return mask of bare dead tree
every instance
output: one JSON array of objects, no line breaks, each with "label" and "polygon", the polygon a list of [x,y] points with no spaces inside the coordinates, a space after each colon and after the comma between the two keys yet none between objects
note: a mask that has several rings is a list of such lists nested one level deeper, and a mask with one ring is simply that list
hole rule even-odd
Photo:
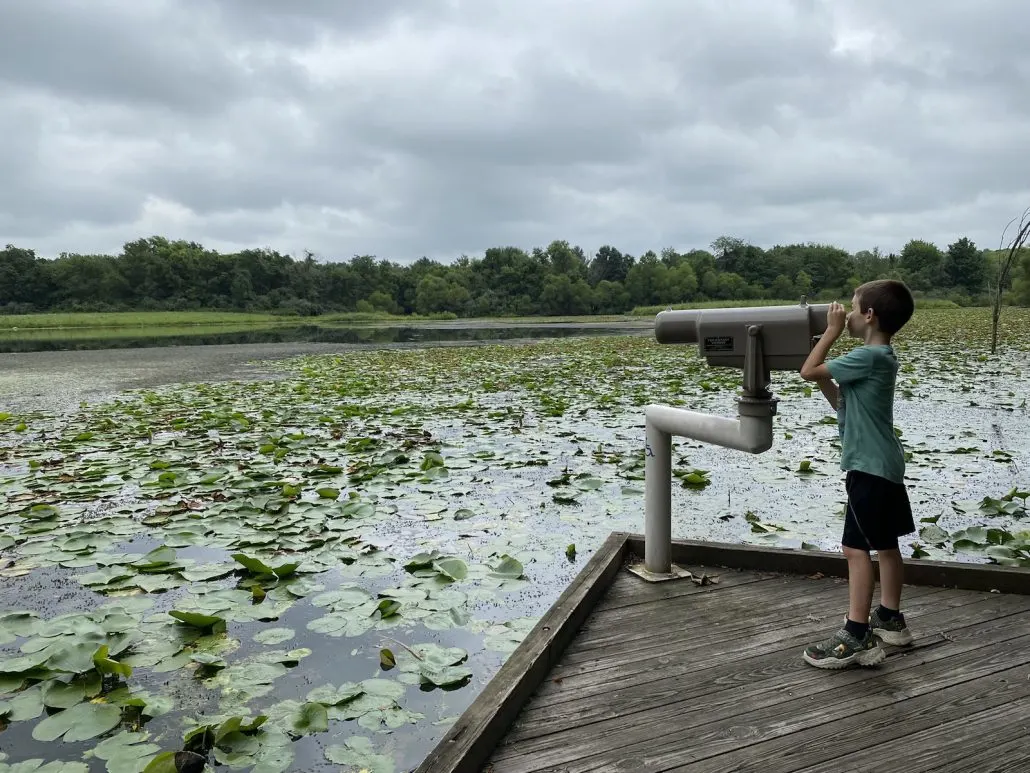
[{"label": "bare dead tree", "polygon": [[[1005,287],[1015,259],[1030,237],[1030,206],[1019,217],[1019,224],[1015,235],[1008,246],[1008,253],[1002,259],[996,285],[990,288],[993,295],[991,354],[996,353],[998,334],[998,330]],[[1003,232],[1000,243],[999,250],[1004,250],[1005,235],[1017,218],[1013,218],[1006,226]]]}]

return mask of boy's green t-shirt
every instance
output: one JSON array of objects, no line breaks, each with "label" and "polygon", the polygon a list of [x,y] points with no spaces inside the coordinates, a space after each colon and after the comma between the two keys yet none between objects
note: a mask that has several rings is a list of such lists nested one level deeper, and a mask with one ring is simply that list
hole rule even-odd
[{"label": "boy's green t-shirt", "polygon": [[893,348],[889,345],[862,345],[842,356],[825,362],[829,373],[839,386],[840,396],[837,413],[842,448],[841,469],[861,471],[903,484],[905,469],[904,449],[894,430],[893,407],[897,371],[899,366]]}]

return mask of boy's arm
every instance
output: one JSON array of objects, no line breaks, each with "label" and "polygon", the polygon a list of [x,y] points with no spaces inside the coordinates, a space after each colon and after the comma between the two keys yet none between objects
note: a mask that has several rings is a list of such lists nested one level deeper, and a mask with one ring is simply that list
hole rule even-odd
[{"label": "boy's arm", "polygon": [[832,379],[827,378],[825,379],[819,379],[817,383],[823,395],[834,410],[838,410],[839,400],[839,389]]},{"label": "boy's arm", "polygon": [[803,379],[816,382],[831,379],[831,373],[824,363],[829,350],[842,334],[845,326],[846,314],[842,305],[835,302],[830,304],[827,316],[827,326],[825,331],[813,348],[801,369],[800,374]]}]

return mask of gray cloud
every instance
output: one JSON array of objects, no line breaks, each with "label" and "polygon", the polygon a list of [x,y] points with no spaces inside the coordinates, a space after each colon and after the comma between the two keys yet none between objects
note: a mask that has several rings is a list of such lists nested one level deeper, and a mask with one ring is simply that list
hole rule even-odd
[{"label": "gray cloud", "polygon": [[374,3],[257,0],[6,0],[0,32],[0,241],[32,247],[45,256],[65,251],[117,251],[125,241],[152,234],[193,239],[223,250],[257,245],[342,259],[365,252],[406,263],[424,254],[445,260],[505,243],[529,248],[563,238],[592,252],[606,242],[638,255],[647,249],[702,247],[726,233],[764,244],[826,239],[850,249],[896,249],[913,236],[948,243],[964,235],[993,248],[1006,221],[1030,202],[1030,107],[1024,97],[1030,57],[1020,37],[1030,19],[1030,7],[1015,0],[942,4],[924,0],[751,0],[747,2],[595,0],[556,4],[542,0],[397,0]]}]

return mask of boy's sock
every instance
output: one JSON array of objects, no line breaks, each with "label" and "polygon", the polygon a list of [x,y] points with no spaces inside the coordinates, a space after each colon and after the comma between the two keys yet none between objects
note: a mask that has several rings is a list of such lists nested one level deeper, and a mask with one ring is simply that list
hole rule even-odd
[{"label": "boy's sock", "polygon": [[869,626],[868,623],[860,623],[847,619],[845,626],[845,630],[857,639],[861,641],[866,635],[869,630]]},{"label": "boy's sock", "polygon": [[890,621],[900,617],[900,612],[897,610],[890,609],[880,604],[878,607],[877,612],[878,616],[884,621]]}]

